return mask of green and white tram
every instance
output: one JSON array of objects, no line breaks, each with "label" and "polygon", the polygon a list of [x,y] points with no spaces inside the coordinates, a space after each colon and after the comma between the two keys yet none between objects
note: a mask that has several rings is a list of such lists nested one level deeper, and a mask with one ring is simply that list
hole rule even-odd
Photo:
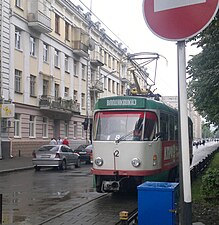
[{"label": "green and white tram", "polygon": [[[131,190],[136,189],[136,186],[146,181],[175,181],[178,177],[179,154],[178,141],[178,111],[158,101],[141,96],[117,96],[99,99],[96,104],[93,121],[93,166],[92,171],[97,192],[114,192]],[[192,158],[192,123],[189,118],[189,133],[191,156]]]}]

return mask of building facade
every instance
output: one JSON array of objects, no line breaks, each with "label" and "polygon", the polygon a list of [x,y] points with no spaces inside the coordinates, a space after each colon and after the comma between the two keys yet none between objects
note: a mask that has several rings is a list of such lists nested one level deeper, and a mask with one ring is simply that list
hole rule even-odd
[{"label": "building facade", "polygon": [[11,103],[15,104],[14,117],[8,118],[1,118],[1,128],[2,146],[5,142],[10,156],[25,155],[31,155],[33,150],[43,144],[48,144],[51,138],[68,137],[72,148],[89,141],[89,126],[87,131],[83,129],[83,122],[87,119],[91,122],[95,102],[100,97],[125,94],[127,86],[127,80],[131,78],[127,72],[127,63],[124,59],[128,52],[118,41],[111,39],[98,21],[92,21],[90,12],[84,12],[83,8],[75,5],[69,0],[44,0],[40,1],[32,0],[1,0],[0,5],[0,25],[1,62],[0,66],[1,74],[0,80],[1,84],[1,102],[6,103]]}]

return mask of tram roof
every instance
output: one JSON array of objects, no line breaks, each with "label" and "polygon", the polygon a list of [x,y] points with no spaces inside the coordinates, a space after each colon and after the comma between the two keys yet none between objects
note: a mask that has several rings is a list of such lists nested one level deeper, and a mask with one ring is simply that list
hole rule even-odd
[{"label": "tram roof", "polygon": [[99,99],[96,104],[95,107],[96,110],[100,109],[151,109],[160,110],[176,114],[177,112],[178,111],[174,109],[161,102],[145,97],[139,96],[116,96],[112,97],[108,97]]}]

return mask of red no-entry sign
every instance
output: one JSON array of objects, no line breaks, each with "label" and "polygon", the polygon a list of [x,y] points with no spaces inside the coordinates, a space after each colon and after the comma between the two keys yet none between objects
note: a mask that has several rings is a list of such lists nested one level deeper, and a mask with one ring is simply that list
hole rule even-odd
[{"label": "red no-entry sign", "polygon": [[211,21],[214,17],[218,9],[219,0],[143,0],[143,12],[145,19],[146,23],[150,29],[153,33],[161,38],[168,40],[174,40],[178,41],[187,39],[197,34],[205,28]]}]

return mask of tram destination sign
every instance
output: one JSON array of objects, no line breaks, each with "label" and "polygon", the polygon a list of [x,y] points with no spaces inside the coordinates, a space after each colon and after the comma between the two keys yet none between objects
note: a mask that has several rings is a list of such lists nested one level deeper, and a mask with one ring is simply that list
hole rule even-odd
[{"label": "tram destination sign", "polygon": [[112,98],[107,98],[99,99],[96,106],[96,109],[110,109],[127,108],[145,108],[146,104],[146,99],[142,98],[124,97],[117,98],[119,97],[110,97]]}]

